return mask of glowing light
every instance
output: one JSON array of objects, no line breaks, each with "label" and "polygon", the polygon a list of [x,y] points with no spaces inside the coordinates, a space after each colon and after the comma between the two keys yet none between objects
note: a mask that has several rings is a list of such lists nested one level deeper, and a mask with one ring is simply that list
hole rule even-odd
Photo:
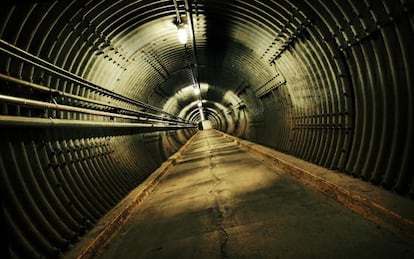
[{"label": "glowing light", "polygon": [[200,89],[197,87],[194,88],[194,93],[195,95],[199,95],[200,93]]},{"label": "glowing light", "polygon": [[178,28],[178,38],[180,43],[182,44],[186,44],[187,42],[187,32],[185,26],[186,25],[180,24],[176,27]]}]

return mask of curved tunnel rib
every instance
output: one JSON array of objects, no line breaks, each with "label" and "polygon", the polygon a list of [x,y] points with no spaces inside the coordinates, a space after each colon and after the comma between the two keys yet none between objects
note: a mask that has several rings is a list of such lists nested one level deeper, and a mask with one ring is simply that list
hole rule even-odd
[{"label": "curved tunnel rib", "polygon": [[[216,129],[272,148],[333,170],[373,183],[407,198],[414,197],[413,155],[413,103],[414,51],[410,44],[414,38],[413,1],[374,0],[305,0],[263,1],[177,0],[177,10],[172,0],[58,1],[34,1],[6,1],[0,8],[0,112],[1,142],[0,169],[3,216],[8,228],[9,254],[18,257],[58,257],[89,230],[105,214],[191,137],[204,116]],[[176,13],[187,26],[187,37],[195,37],[183,46],[177,39]],[[201,93],[192,92],[198,84]]]}]

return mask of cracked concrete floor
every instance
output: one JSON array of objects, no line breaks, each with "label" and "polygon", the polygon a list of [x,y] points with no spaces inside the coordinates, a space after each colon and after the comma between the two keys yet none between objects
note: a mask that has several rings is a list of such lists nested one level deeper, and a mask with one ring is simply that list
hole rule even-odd
[{"label": "cracked concrete floor", "polygon": [[119,234],[98,258],[297,258],[414,258],[414,248],[389,232],[351,212],[333,200],[316,191],[312,190],[290,177],[282,171],[269,165],[246,152],[213,130],[200,131],[171,172],[164,176],[151,194],[140,204]]}]

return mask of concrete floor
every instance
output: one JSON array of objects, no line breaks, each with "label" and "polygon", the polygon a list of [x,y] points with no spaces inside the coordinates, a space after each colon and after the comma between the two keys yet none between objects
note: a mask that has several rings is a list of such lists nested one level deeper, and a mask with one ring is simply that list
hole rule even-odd
[{"label": "concrete floor", "polygon": [[321,193],[308,188],[279,169],[273,167],[242,150],[235,144],[213,130],[207,130],[199,133],[174,167],[136,209],[128,222],[121,231],[105,249],[99,258],[294,258],[414,258],[414,247],[386,230],[354,213]]}]

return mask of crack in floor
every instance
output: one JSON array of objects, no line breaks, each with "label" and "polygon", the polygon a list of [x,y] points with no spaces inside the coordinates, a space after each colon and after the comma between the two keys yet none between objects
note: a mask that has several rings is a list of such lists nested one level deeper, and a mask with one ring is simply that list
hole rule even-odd
[{"label": "crack in floor", "polygon": [[[224,218],[225,220],[224,212],[219,203],[218,201],[216,205],[218,209],[218,219],[217,224],[221,233],[223,237],[223,239],[220,245],[221,258],[228,258],[228,256],[226,250],[226,246],[229,239],[229,236],[224,226]],[[219,197],[217,197],[217,200],[219,200]]]},{"label": "crack in floor", "polygon": [[[227,254],[226,249],[227,243],[229,239],[229,236],[224,226],[225,215],[225,211],[222,205],[222,204],[219,193],[217,189],[217,188],[220,183],[221,179],[215,174],[213,170],[216,166],[216,165],[213,161],[214,156],[213,152],[210,151],[209,162],[209,170],[211,174],[214,178],[214,183],[212,189],[213,194],[214,192],[214,209],[217,213],[217,225],[218,229],[222,236],[221,238],[220,251],[220,257],[225,259],[229,258]],[[211,147],[210,144],[207,138],[207,144],[210,150]]]}]

